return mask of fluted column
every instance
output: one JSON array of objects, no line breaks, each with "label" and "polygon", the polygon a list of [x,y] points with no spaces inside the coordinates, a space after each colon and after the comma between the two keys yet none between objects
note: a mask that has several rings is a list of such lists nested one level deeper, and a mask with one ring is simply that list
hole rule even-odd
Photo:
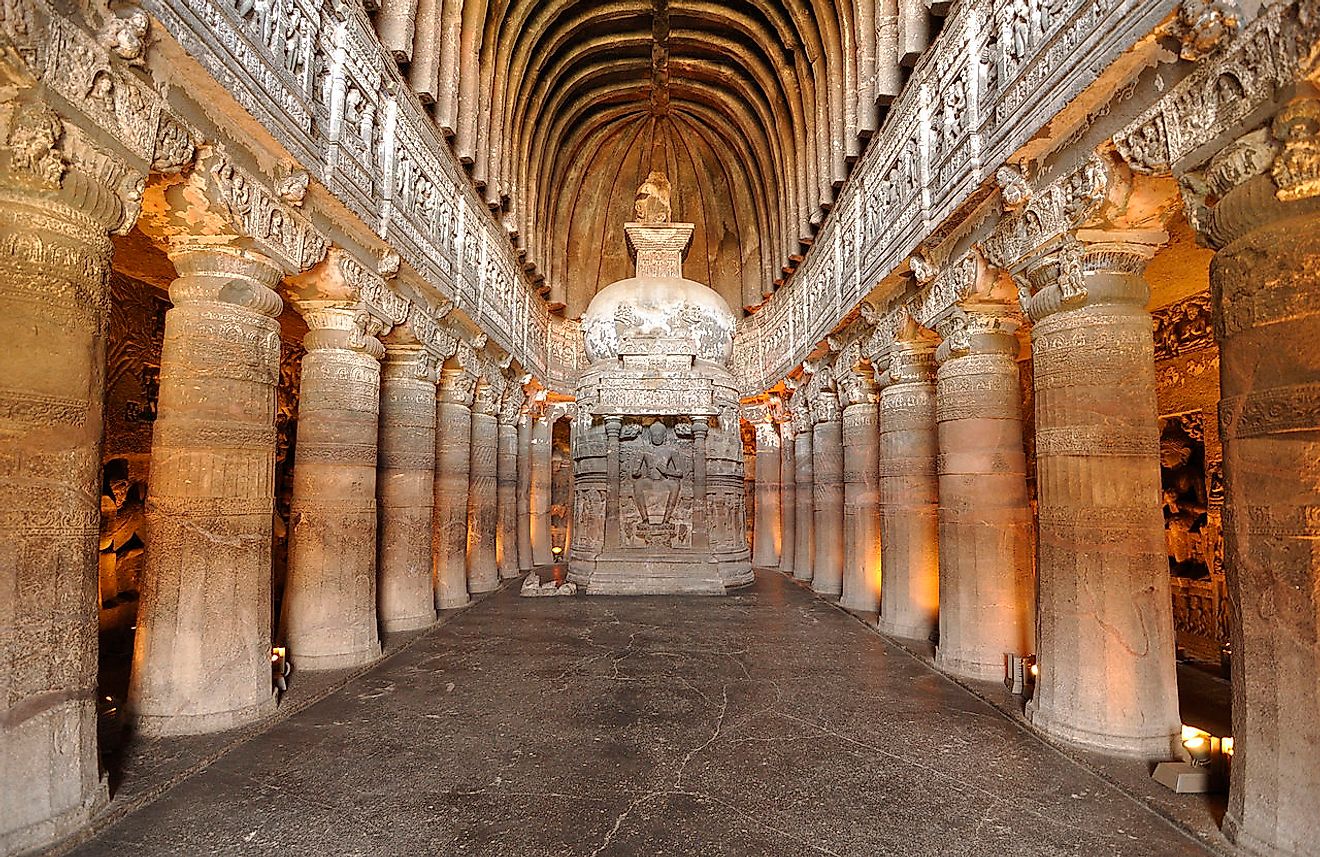
[{"label": "fluted column", "polygon": [[524,398],[520,387],[516,387],[505,394],[501,407],[498,428],[497,459],[497,540],[496,544],[498,572],[500,580],[510,580],[519,576],[520,566],[518,530],[518,490],[519,470],[518,417]]},{"label": "fluted column", "polygon": [[755,521],[753,531],[753,566],[757,568],[777,568],[779,563],[780,531],[780,438],[778,428],[768,413],[758,413],[758,418],[754,423],[756,442],[755,477]]},{"label": "fluted column", "polygon": [[472,416],[471,405],[477,378],[463,368],[443,368],[437,398],[436,458],[433,527],[432,573],[436,608],[441,610],[463,607],[470,603],[467,586],[466,563],[468,540],[468,510],[470,481]]},{"label": "fluted column", "polygon": [[939,597],[938,532],[936,457],[938,444],[935,417],[935,337],[910,321],[891,348],[888,381],[880,395],[880,509],[882,525],[882,584],[879,629],[892,636],[925,640],[937,629]]},{"label": "fluted column", "polygon": [[[29,148],[27,162],[19,165],[8,152],[0,176],[0,357],[0,439],[7,477],[0,484],[0,621],[0,672],[6,684],[0,698],[0,769],[6,772],[4,812],[0,812],[0,853],[16,853],[68,834],[82,824],[108,797],[97,761],[95,691],[97,671],[97,557],[108,276],[112,248],[108,232],[122,212],[115,196],[66,164],[57,150],[34,154]],[[53,113],[40,106],[10,101],[10,139],[55,143],[63,129]]]},{"label": "fluted column", "polygon": [[291,662],[301,670],[343,669],[371,661],[380,655],[376,608],[377,534],[376,484],[381,345],[374,335],[381,327],[360,306],[327,300],[301,300],[294,304],[309,326],[302,365],[289,544],[289,567],[282,614],[283,635]]},{"label": "fluted column", "polygon": [[1028,275],[1035,293],[1028,303],[1033,329],[1039,536],[1038,681],[1027,715],[1044,732],[1082,746],[1144,757],[1166,757],[1175,749],[1180,730],[1176,691],[1171,597],[1160,492],[1152,328],[1142,270],[1154,248],[1136,243],[1099,243],[1084,248],[1073,242],[1036,262]]},{"label": "fluted column", "polygon": [[810,581],[813,577],[815,546],[815,524],[813,446],[813,423],[805,392],[798,393],[803,401],[795,401],[793,408],[795,478],[796,482],[794,577],[799,580]]},{"label": "fluted column", "polygon": [[879,612],[881,558],[881,546],[879,513],[878,416],[874,383],[869,367],[862,363],[841,373],[837,382],[843,397],[842,429],[845,524],[843,586],[841,606],[872,618]]},{"label": "fluted column", "polygon": [[534,566],[552,565],[554,561],[550,516],[552,481],[552,435],[553,423],[552,410],[543,404],[533,418],[530,442],[531,464],[530,495],[530,532]]},{"label": "fluted column", "polygon": [[532,455],[531,450],[532,416],[525,410],[519,413],[517,424],[517,523],[518,567],[520,571],[529,571],[534,565],[531,534],[531,507]]},{"label": "fluted column", "polygon": [[1022,423],[1022,398],[1017,367],[1018,341],[1014,333],[1019,323],[1013,310],[1000,304],[969,305],[955,319],[940,349],[936,396],[939,448],[939,640],[935,664],[944,671],[972,679],[998,679],[1004,676],[1004,653],[1026,656],[1034,652],[1034,577]]},{"label": "fluted column", "polygon": [[385,342],[386,355],[382,364],[378,483],[379,537],[378,615],[382,632],[411,631],[428,626],[436,620],[431,574],[431,529],[434,485],[437,360],[405,329],[397,329]]},{"label": "fluted column", "polygon": [[1233,733],[1235,744],[1225,833],[1245,851],[1257,855],[1320,856],[1315,820],[1320,816],[1320,772],[1314,762],[1320,741],[1320,494],[1316,471],[1320,457],[1320,166],[1315,158],[1320,100],[1314,90],[1305,89],[1279,112],[1270,131],[1281,146],[1270,174],[1258,175],[1233,188],[1246,155],[1259,154],[1266,143],[1250,135],[1212,161],[1207,175],[1220,197],[1207,236],[1218,251],[1209,269],[1220,349],[1221,400],[1220,412],[1225,474],[1225,558],[1233,621]]},{"label": "fluted column", "polygon": [[472,410],[468,507],[467,584],[469,593],[479,594],[496,590],[499,584],[496,544],[497,512],[497,460],[499,399],[497,390],[483,380],[477,386]]},{"label": "fluted column", "polygon": [[226,730],[273,711],[275,704],[270,668],[271,628],[271,558],[275,447],[275,395],[281,352],[278,321],[283,302],[274,291],[284,274],[270,259],[248,250],[185,244],[170,254],[179,276],[170,286],[171,308],[166,315],[147,507],[148,538],[128,703],[138,731],[145,735],[174,735]]},{"label": "fluted column", "polygon": [[812,445],[813,465],[814,532],[815,538],[812,587],[815,592],[828,596],[840,596],[842,591],[844,542],[843,475],[843,456],[841,415],[837,393],[826,390],[819,393],[812,409],[815,420]]},{"label": "fluted column", "polygon": [[787,574],[793,574],[796,551],[796,477],[795,440],[792,422],[786,419],[779,424],[780,438],[780,531],[779,570]]}]

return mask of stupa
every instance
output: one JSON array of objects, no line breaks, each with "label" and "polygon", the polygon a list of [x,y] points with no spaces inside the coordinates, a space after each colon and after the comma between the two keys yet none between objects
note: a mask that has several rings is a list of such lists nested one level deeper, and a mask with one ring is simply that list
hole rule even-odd
[{"label": "stupa", "polygon": [[569,576],[590,594],[718,594],[753,580],[746,536],[742,449],[738,421],[738,391],[729,367],[736,318],[725,300],[708,286],[682,277],[682,264],[692,239],[694,224],[670,222],[669,183],[663,173],[652,173],[637,193],[636,221],[625,224],[628,247],[636,263],[636,276],[613,283],[598,292],[581,318],[589,366],[581,374],[577,391],[578,413],[573,439],[575,505]]}]

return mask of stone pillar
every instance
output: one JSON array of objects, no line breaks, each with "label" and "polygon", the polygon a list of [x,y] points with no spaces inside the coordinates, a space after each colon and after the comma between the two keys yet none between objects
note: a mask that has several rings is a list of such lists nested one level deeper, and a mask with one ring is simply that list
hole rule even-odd
[{"label": "stone pillar", "polygon": [[944,671],[970,679],[1003,679],[1005,652],[1024,656],[1034,652],[1034,576],[1022,422],[1022,397],[1017,367],[1018,341],[1014,333],[1020,323],[1013,310],[1001,304],[968,305],[953,322],[940,349],[936,396],[939,449],[939,640],[935,664]]},{"label": "stone pillar", "polygon": [[694,550],[704,551],[710,548],[710,534],[707,522],[708,496],[707,451],[706,447],[709,430],[708,418],[704,416],[693,416],[692,421],[693,455],[692,545]]},{"label": "stone pillar", "polygon": [[532,460],[531,449],[532,417],[526,411],[519,413],[517,425],[517,527],[518,567],[520,571],[529,571],[534,565],[530,525],[531,515],[531,475]]},{"label": "stone pillar", "polygon": [[621,468],[620,455],[620,439],[623,419],[615,414],[605,418],[604,423],[606,438],[606,493],[603,543],[606,550],[620,547],[620,498],[621,494],[620,475]]},{"label": "stone pillar", "polygon": [[275,710],[271,674],[271,556],[274,488],[276,389],[281,355],[278,321],[283,302],[275,292],[284,272],[265,256],[231,247],[181,244],[169,255],[179,275],[169,288],[173,306],[166,315],[147,507],[148,538],[128,703],[138,733],[151,736],[190,734],[230,729]]},{"label": "stone pillar", "polygon": [[[289,542],[289,566],[283,606],[282,630],[290,661],[300,670],[344,669],[369,662],[380,656],[376,606],[377,536],[376,483],[381,345],[375,334],[381,325],[359,306],[337,301],[312,299],[294,303],[309,326],[302,365]],[[315,269],[306,276],[314,279],[322,273]]]},{"label": "stone pillar", "polygon": [[780,443],[779,430],[768,413],[754,422],[756,439],[755,482],[756,497],[752,563],[755,568],[777,568],[779,563],[780,533]]},{"label": "stone pillar", "polygon": [[1315,130],[1320,101],[1312,90],[1286,104],[1273,122],[1273,136],[1283,145],[1273,164],[1273,175],[1257,175],[1234,187],[1242,163],[1265,148],[1252,134],[1214,159],[1207,175],[1220,195],[1208,236],[1218,251],[1209,269],[1220,350],[1222,396],[1220,412],[1225,474],[1225,563],[1233,623],[1233,733],[1235,744],[1225,834],[1248,853],[1264,855],[1320,856],[1315,820],[1320,816],[1320,772],[1314,762],[1320,737],[1320,487],[1315,474],[1320,457],[1320,177],[1314,154],[1320,142]]},{"label": "stone pillar", "polygon": [[891,636],[926,640],[937,628],[939,599],[937,441],[935,414],[936,337],[909,321],[891,348],[888,382],[880,394],[880,510],[882,525],[882,575],[880,631]]},{"label": "stone pillar", "polygon": [[812,587],[815,592],[828,596],[840,596],[842,592],[844,542],[843,479],[843,454],[841,416],[837,394],[833,390],[820,391],[812,409],[815,420],[812,445],[813,467],[814,529],[815,536]]},{"label": "stone pillar", "polygon": [[437,359],[404,328],[399,328],[385,342],[386,355],[382,364],[378,483],[379,541],[378,615],[382,632],[414,631],[432,624],[436,618],[431,579],[431,529],[434,487]]},{"label": "stone pillar", "polygon": [[837,382],[844,400],[842,427],[845,531],[842,607],[872,618],[879,612],[881,560],[879,506],[878,419],[875,387],[869,366],[861,364],[842,371]]},{"label": "stone pillar", "polygon": [[476,377],[463,368],[443,368],[437,398],[436,458],[433,526],[432,572],[436,607],[441,610],[464,607],[470,603],[467,585],[466,563],[468,539],[468,509],[470,480],[472,415],[471,404],[476,384]]},{"label": "stone pillar", "polygon": [[796,550],[796,477],[795,442],[792,421],[784,420],[779,424],[780,438],[780,528],[781,532],[779,556],[779,570],[790,575],[794,573],[794,562]]},{"label": "stone pillar", "polygon": [[1141,272],[1154,249],[1144,244],[1108,242],[1084,247],[1070,240],[1059,251],[1035,260],[1027,276],[1036,294],[1027,301],[1032,321],[1038,500],[1038,661],[1040,673],[1027,713],[1041,731],[1069,742],[1110,753],[1165,759],[1177,748],[1180,728],[1176,689],[1172,611],[1159,471],[1152,322],[1146,307],[1149,292]]},{"label": "stone pillar", "polygon": [[532,423],[531,438],[530,531],[534,566],[544,566],[554,564],[550,515],[552,484],[553,422],[552,409],[542,404]]},{"label": "stone pillar", "polygon": [[470,464],[468,501],[467,588],[471,594],[487,593],[499,587],[499,576],[496,552],[497,498],[498,391],[483,380],[477,385],[471,417]]},{"label": "stone pillar", "polygon": [[813,423],[805,391],[798,394],[803,401],[795,401],[793,409],[795,477],[796,481],[794,575],[797,580],[810,581],[813,576],[815,545],[815,524],[813,450]]},{"label": "stone pillar", "polygon": [[[97,616],[97,560],[108,275],[112,250],[108,230],[117,224],[122,210],[116,197],[80,171],[67,168],[57,148],[16,163],[19,154],[7,152],[0,174],[0,364],[0,438],[6,479],[0,481],[0,587],[5,594],[0,600],[0,673],[6,682],[0,700],[0,769],[6,772],[4,811],[0,813],[0,853],[16,853],[62,837],[83,825],[108,795],[99,771],[96,742]],[[53,113],[39,105],[11,102],[10,138],[55,144],[63,128]]]},{"label": "stone pillar", "polygon": [[518,489],[519,473],[518,414],[523,402],[522,389],[516,386],[508,391],[501,406],[498,429],[497,458],[497,565],[500,580],[510,580],[519,576],[520,568],[518,529]]}]

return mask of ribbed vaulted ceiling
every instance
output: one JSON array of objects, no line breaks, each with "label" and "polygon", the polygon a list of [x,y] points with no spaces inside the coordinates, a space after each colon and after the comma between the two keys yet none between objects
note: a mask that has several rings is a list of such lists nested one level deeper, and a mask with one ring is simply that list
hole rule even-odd
[{"label": "ribbed vaulted ceiling", "polygon": [[924,0],[530,0],[382,0],[376,27],[441,127],[523,252],[530,271],[544,277],[551,302],[578,316],[599,287],[631,273],[619,226],[630,217],[634,191],[650,169],[664,170],[674,186],[674,217],[698,224],[685,275],[710,284],[734,306],[753,307],[792,269],[870,131],[876,127],[879,106],[896,94],[903,78],[901,66],[914,60],[930,39],[930,16]]}]

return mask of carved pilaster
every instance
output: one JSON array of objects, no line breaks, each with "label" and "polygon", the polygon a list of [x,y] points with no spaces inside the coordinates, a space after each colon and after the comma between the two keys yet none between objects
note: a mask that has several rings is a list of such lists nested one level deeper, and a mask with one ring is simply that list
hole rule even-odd
[{"label": "carved pilaster", "polygon": [[754,427],[756,447],[755,470],[755,522],[753,530],[753,567],[772,569],[779,566],[781,530],[781,508],[780,485],[781,470],[779,429],[773,419],[772,406],[768,403],[744,410],[745,414]]},{"label": "carved pilaster", "polygon": [[792,420],[783,415],[779,424],[780,444],[780,523],[781,529],[779,569],[786,574],[793,574],[796,549],[796,480],[795,439]]},{"label": "carved pilaster", "polygon": [[535,411],[531,427],[530,445],[531,461],[530,494],[530,533],[533,562],[536,566],[550,565],[555,561],[552,547],[550,514],[551,498],[553,409],[542,402]]},{"label": "carved pilaster", "polygon": [[1033,654],[1034,600],[1033,562],[1022,424],[1022,400],[1017,367],[1018,342],[1014,333],[1021,321],[1014,306],[981,303],[963,305],[941,329],[945,337],[936,355],[940,360],[936,392],[939,451],[939,642],[935,661],[941,669],[960,676],[984,680],[1002,678],[1004,653]]},{"label": "carved pilaster", "polygon": [[144,575],[129,704],[140,732],[150,735],[176,735],[229,729],[274,710],[270,670],[271,551],[275,453],[275,395],[281,352],[278,321],[283,303],[274,290],[284,272],[265,256],[231,247],[189,248],[180,244],[171,257],[179,276],[169,288],[173,305],[166,318],[147,510],[149,540]]},{"label": "carved pilaster", "polygon": [[814,494],[813,423],[807,391],[804,387],[796,393],[793,400],[792,423],[794,436],[795,518],[795,550],[793,560],[793,574],[796,579],[807,581],[812,580],[815,558],[815,515]]},{"label": "carved pilaster", "polygon": [[434,504],[432,570],[437,609],[451,609],[465,606],[470,602],[466,576],[472,421],[472,403],[478,379],[467,368],[447,367],[442,370],[437,396],[436,455]]},{"label": "carved pilaster", "polygon": [[501,404],[498,428],[497,461],[497,563],[501,581],[517,578],[520,568],[518,533],[519,430],[518,424],[525,397],[522,387],[514,384],[506,391]]},{"label": "carved pilaster", "polygon": [[879,508],[878,417],[878,397],[870,364],[860,360],[860,355],[845,351],[836,365],[836,381],[843,406],[841,424],[843,449],[847,451],[843,461],[844,502],[844,561],[841,606],[872,619],[879,611],[881,544]]},{"label": "carved pilaster", "polygon": [[0,765],[23,783],[7,791],[5,812],[0,815],[0,851],[17,853],[67,834],[83,824],[106,799],[106,785],[99,772],[96,743],[97,607],[97,551],[108,273],[112,249],[108,232],[123,223],[123,208],[101,170],[75,156],[69,129],[43,105],[14,99],[11,91],[0,104],[0,327],[4,341],[0,394],[0,448],[4,448],[0,532],[6,559],[0,563],[0,586],[9,596],[5,638],[0,644],[0,672],[7,676],[7,689],[0,707]]},{"label": "carved pilaster", "polygon": [[281,625],[290,660],[300,669],[342,669],[367,662],[379,656],[376,595],[377,523],[376,487],[381,380],[380,359],[386,352],[377,336],[384,325],[357,303],[343,299],[338,267],[332,261],[294,283],[293,290],[302,296],[294,305],[308,324],[302,365],[289,549],[289,567]]},{"label": "carved pilaster", "polygon": [[381,397],[378,470],[379,540],[378,604],[380,627],[385,632],[411,631],[429,625],[436,619],[431,576],[431,529],[434,494],[437,359],[408,328],[396,328],[384,342],[386,353],[381,365]]},{"label": "carved pilaster", "polygon": [[518,567],[520,571],[528,571],[534,566],[531,532],[532,441],[533,416],[525,404],[518,416],[517,427],[517,527]]},{"label": "carved pilaster", "polygon": [[1145,306],[1149,292],[1141,272],[1154,249],[1147,234],[1076,231],[1053,252],[1036,258],[1023,272],[1032,294],[1024,302],[1033,320],[1033,367],[1036,413],[1036,453],[1039,506],[1039,680],[1028,714],[1043,731],[1081,745],[1146,757],[1167,757],[1179,733],[1173,653],[1173,627],[1160,492],[1152,323]]},{"label": "carved pilaster", "polygon": [[500,391],[484,378],[477,385],[472,409],[468,511],[467,570],[468,592],[475,594],[492,591],[500,585],[496,551],[498,420]]},{"label": "carved pilaster", "polygon": [[879,483],[883,577],[879,626],[885,633],[900,637],[926,639],[936,629],[938,606],[938,483],[936,475],[937,442],[935,416],[935,352],[940,340],[909,317],[890,350],[888,380],[880,395]]},{"label": "carved pilaster", "polygon": [[814,524],[815,541],[812,585],[813,591],[828,596],[840,596],[842,591],[844,543],[843,450],[841,414],[837,392],[831,390],[820,390],[810,408],[814,419],[812,447]]},{"label": "carved pilaster", "polygon": [[[1320,296],[1315,273],[1320,269],[1320,196],[1314,183],[1315,92],[1305,88],[1278,112],[1269,134],[1238,141],[1212,159],[1206,173],[1218,202],[1204,211],[1203,236],[1218,250],[1209,268],[1223,388],[1219,416],[1226,478],[1223,521],[1232,628],[1235,748],[1224,832],[1245,851],[1255,854],[1313,854],[1313,822],[1320,810],[1320,775],[1310,766],[1296,764],[1320,739],[1320,706],[1314,690],[1320,680],[1320,562],[1314,548],[1320,538],[1320,494],[1313,475],[1320,448]],[[1227,169],[1246,161],[1251,169]]]}]

